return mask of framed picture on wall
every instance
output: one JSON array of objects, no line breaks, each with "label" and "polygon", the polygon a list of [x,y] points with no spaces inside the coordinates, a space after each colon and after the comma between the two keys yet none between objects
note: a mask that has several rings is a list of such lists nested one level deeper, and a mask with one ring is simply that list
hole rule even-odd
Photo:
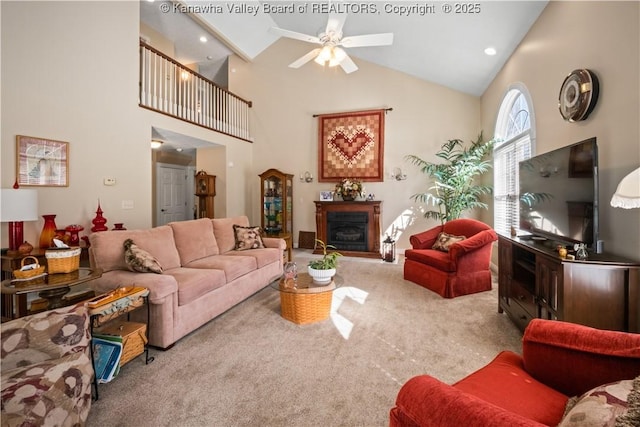
[{"label": "framed picture on wall", "polygon": [[18,135],[16,143],[16,161],[17,181],[20,186],[60,186],[67,187],[69,184],[68,175],[69,171],[68,160],[69,151],[67,142],[58,141],[34,137]]},{"label": "framed picture on wall", "polygon": [[320,201],[333,201],[333,192],[331,191],[321,191],[320,194]]}]

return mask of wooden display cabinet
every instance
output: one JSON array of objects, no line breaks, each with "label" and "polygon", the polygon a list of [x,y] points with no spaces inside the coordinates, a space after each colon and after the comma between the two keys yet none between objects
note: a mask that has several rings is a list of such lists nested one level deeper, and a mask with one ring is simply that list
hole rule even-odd
[{"label": "wooden display cabinet", "polygon": [[214,218],[214,198],[216,194],[215,183],[216,175],[209,175],[203,171],[199,171],[195,177],[195,194],[198,198],[197,218]]},{"label": "wooden display cabinet", "polygon": [[288,234],[293,232],[293,175],[281,172],[275,169],[270,169],[259,175],[261,182],[261,204],[262,208],[261,223],[262,227],[268,235]]},{"label": "wooden display cabinet", "polygon": [[506,312],[518,327],[523,331],[532,318],[559,320],[591,326],[595,328],[640,333],[640,263],[610,254],[589,254],[588,260],[569,260],[560,258],[555,249],[557,242],[549,241],[537,241],[499,236],[499,312]]}]

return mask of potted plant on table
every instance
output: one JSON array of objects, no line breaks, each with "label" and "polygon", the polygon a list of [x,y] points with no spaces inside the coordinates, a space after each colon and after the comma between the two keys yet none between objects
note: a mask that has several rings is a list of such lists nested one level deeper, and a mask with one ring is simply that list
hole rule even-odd
[{"label": "potted plant on table", "polygon": [[321,239],[315,239],[316,243],[322,250],[323,258],[313,260],[308,263],[308,273],[313,279],[313,283],[324,285],[328,284],[336,273],[336,270],[338,262],[338,257],[342,256],[342,254],[336,251],[328,252],[328,249],[338,249],[334,246],[325,244]]}]

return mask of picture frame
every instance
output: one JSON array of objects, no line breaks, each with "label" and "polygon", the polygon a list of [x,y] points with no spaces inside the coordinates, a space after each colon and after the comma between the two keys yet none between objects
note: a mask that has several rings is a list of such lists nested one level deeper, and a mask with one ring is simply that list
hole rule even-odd
[{"label": "picture frame", "polygon": [[320,201],[333,201],[333,192],[331,191],[320,191]]},{"label": "picture frame", "polygon": [[20,186],[34,186],[65,187],[69,187],[69,143],[61,141],[21,135],[17,135],[16,140],[16,180]]}]

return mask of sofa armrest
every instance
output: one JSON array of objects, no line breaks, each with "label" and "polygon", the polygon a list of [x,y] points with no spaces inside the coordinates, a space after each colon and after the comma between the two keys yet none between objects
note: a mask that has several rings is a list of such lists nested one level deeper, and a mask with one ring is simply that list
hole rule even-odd
[{"label": "sofa armrest", "polygon": [[419,233],[410,236],[409,241],[413,248],[414,249],[431,249],[437,238],[439,234],[443,229],[441,225],[433,228],[429,230]]},{"label": "sofa armrest", "polygon": [[484,230],[466,239],[451,245],[449,249],[449,252],[452,258],[457,258],[464,255],[485,247],[498,239],[497,235],[494,230]]},{"label": "sofa armrest", "polygon": [[523,357],[525,370],[541,382],[569,396],[580,395],[594,387],[611,382],[626,379],[632,379],[640,375],[640,334],[596,329],[582,325],[565,322],[540,319],[533,319],[526,328],[523,338]]},{"label": "sofa armrest", "polygon": [[458,427],[462,426],[469,427],[503,426],[518,427],[543,427],[541,424],[505,410],[455,388],[427,375],[421,375],[413,378],[403,385],[398,394],[396,401],[396,407],[391,410],[391,419],[390,426],[395,427],[401,426],[440,427]]},{"label": "sofa armrest", "polygon": [[90,342],[88,309],[83,302],[75,305],[46,311],[16,319],[1,324],[2,358],[2,371],[42,362],[46,360],[52,360],[87,351]]},{"label": "sofa armrest", "polygon": [[262,237],[263,242],[266,248],[276,248],[280,249],[284,251],[286,248],[286,244],[285,240],[281,238],[271,237]]}]

